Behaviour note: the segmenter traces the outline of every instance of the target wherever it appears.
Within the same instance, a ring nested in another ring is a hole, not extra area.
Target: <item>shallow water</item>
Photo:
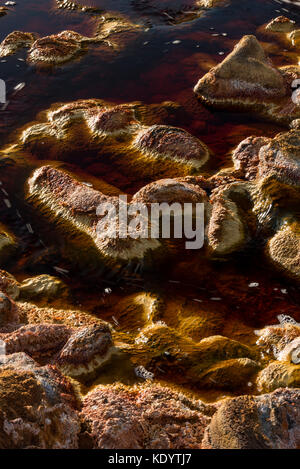
[[[0,62],[0,76],[7,84],[8,107],[0,112],[0,134],[2,145],[13,141],[16,130],[34,119],[37,114],[56,102],[66,102],[84,98],[99,98],[116,103],[139,101],[150,104],[172,101],[181,105],[180,111],[168,116],[167,123],[185,128],[209,145],[215,154],[214,170],[223,165],[229,164],[230,152],[240,141],[250,135],[273,136],[284,129],[277,125],[260,121],[249,115],[208,110],[196,102],[192,90],[198,79],[212,66],[220,62],[244,34],[254,34],[267,46],[276,65],[284,65],[287,59],[279,43],[270,45],[269,38],[258,28],[280,14],[300,22],[300,2],[267,0],[233,0],[200,15],[179,12],[189,11],[191,2],[173,1],[93,0],[88,3],[104,11],[120,12],[145,27],[137,39],[116,56],[109,56],[96,46],[78,60],[60,67],[40,70],[24,61],[24,50]],[[112,289],[112,298],[145,291],[153,292],[161,296],[201,304],[198,300],[213,304],[216,312],[222,307],[230,320],[243,323],[250,331],[277,322],[276,316],[281,313],[289,314],[300,321],[300,288],[269,269],[254,250],[229,262],[212,264],[203,271],[201,264],[201,254],[179,258],[173,263],[143,277],[114,275],[106,271],[100,275],[89,270],[76,272],[60,254],[64,241],[53,233],[47,222],[23,202],[21,193],[10,194],[11,202],[22,212],[22,220],[1,205],[1,219],[22,239],[23,251],[18,263],[12,263],[8,269],[19,278],[42,273],[57,274],[53,267],[60,266],[70,272],[62,277],[72,286],[75,304],[111,322],[111,310],[107,305],[109,301],[103,290],[109,285]],[[38,32],[41,36],[69,29],[91,36],[99,15],[84,15],[80,12],[57,10],[54,0],[19,0],[6,17],[0,18],[0,41],[13,30]],[[150,181],[134,180],[106,164],[101,170],[105,181],[131,194]],[[252,343],[255,337],[245,332],[240,339],[246,343]],[[238,338],[239,332],[223,329],[229,337]],[[24,219],[34,227],[34,233],[30,234],[24,225]],[[111,382],[111,371],[108,376],[100,377],[98,382]],[[13,88],[24,81],[25,87],[16,93]],[[171,374],[168,379],[177,384],[177,377]],[[176,321],[169,317],[170,326],[176,327]],[[253,282],[260,284],[256,288],[248,287]],[[220,297],[219,304],[212,299]],[[190,273],[191,261],[194,269]]]

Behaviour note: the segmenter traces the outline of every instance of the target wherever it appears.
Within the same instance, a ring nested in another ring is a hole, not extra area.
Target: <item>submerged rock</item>
[[[19,31],[15,31],[11,33],[4,39],[0,45],[0,58],[13,54],[19,49],[24,47],[29,48],[27,59],[30,63],[39,66],[46,66],[61,65],[75,59],[82,53],[87,52],[89,44],[99,44],[104,48],[106,52],[115,52],[126,46],[127,43],[139,33],[141,29],[140,25],[134,24],[122,17],[106,15],[101,16],[96,33],[90,37],[86,37],[74,31],[66,30],[59,33],[46,36],[40,38],[36,33],[31,33]]]
[[[237,358],[223,361],[209,368],[198,377],[202,387],[207,388],[230,390],[234,389],[236,390],[245,387],[251,380],[254,375],[256,375],[260,368],[257,362],[248,358]]]
[[[79,34],[73,31],[64,31],[59,34],[43,37],[35,41],[30,48],[28,56],[28,60],[33,63],[37,64],[41,63],[58,65],[74,58],[82,49],[82,44],[81,44],[83,37]]]
[[[20,283],[19,292],[20,290],[20,296],[22,300],[26,300],[39,299],[45,301],[49,301],[54,300],[59,297],[67,293],[67,287],[63,281],[58,278],[48,275],[44,274],[35,277],[31,277],[24,280]]]
[[[107,43],[109,47],[114,48],[112,49],[118,51],[123,49],[130,42],[136,38],[138,34],[142,31],[142,25],[130,22],[127,18],[120,15],[115,15],[107,13],[101,16],[96,32],[94,37]]]
[[[37,35],[33,33],[24,32],[20,31],[13,31],[1,42],[0,47],[0,57],[5,57],[9,55],[14,54],[18,49],[23,48],[29,48],[33,44],[37,37]]]
[[[57,7],[58,9],[62,9],[74,11],[81,11],[85,13],[89,13],[93,14],[100,13],[103,11],[97,8],[98,7],[87,6],[78,2],[67,0],[56,0]]]

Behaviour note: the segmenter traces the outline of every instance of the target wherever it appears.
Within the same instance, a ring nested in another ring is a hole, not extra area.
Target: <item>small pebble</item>
[[[8,200],[10,199],[4,199],[4,202],[7,207],[7,208],[11,208],[12,206],[10,201]]]
[[[14,87],[15,92],[16,91],[19,91],[23,89],[25,86],[25,82],[22,82],[20,83]]]

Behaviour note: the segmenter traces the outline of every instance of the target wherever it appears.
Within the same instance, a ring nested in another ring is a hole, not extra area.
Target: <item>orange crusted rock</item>
[[[226,400],[214,415],[211,422],[206,431],[203,441],[203,449],[298,449],[300,442],[300,394],[299,390],[279,389],[273,393],[255,397],[243,396]]]
[[[204,406],[202,402],[193,400],[179,393],[157,385],[149,385],[132,388],[116,385],[114,386],[98,386],[85,397],[81,414],[86,427],[87,434],[92,442],[92,447],[100,449],[156,449],[160,448],[171,449],[200,449],[204,430],[211,418],[207,415],[211,412],[211,406]]]
[[[45,449],[76,448],[78,443],[78,437],[80,429],[80,423],[75,408],[76,400],[70,383],[54,367],[40,367],[26,355],[22,353],[5,356],[0,356],[0,448],[5,449],[24,449],[28,448]]]

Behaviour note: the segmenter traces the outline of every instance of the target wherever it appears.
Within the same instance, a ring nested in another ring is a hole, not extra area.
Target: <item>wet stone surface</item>
[[[131,1],[127,0],[83,2],[21,0],[0,10],[0,78],[6,82],[6,100],[0,107],[0,448],[197,448],[298,448],[300,431],[300,325],[300,214],[299,209],[300,153],[299,108],[296,85],[300,77],[300,5],[274,0],[174,1]],[[126,196],[126,210],[142,202],[148,207],[153,203],[203,203],[205,232],[203,248],[189,251],[176,236],[136,239],[110,236],[114,224],[120,229],[118,195]],[[96,210],[100,203],[109,203],[117,209],[102,237],[97,230],[105,215]]]

